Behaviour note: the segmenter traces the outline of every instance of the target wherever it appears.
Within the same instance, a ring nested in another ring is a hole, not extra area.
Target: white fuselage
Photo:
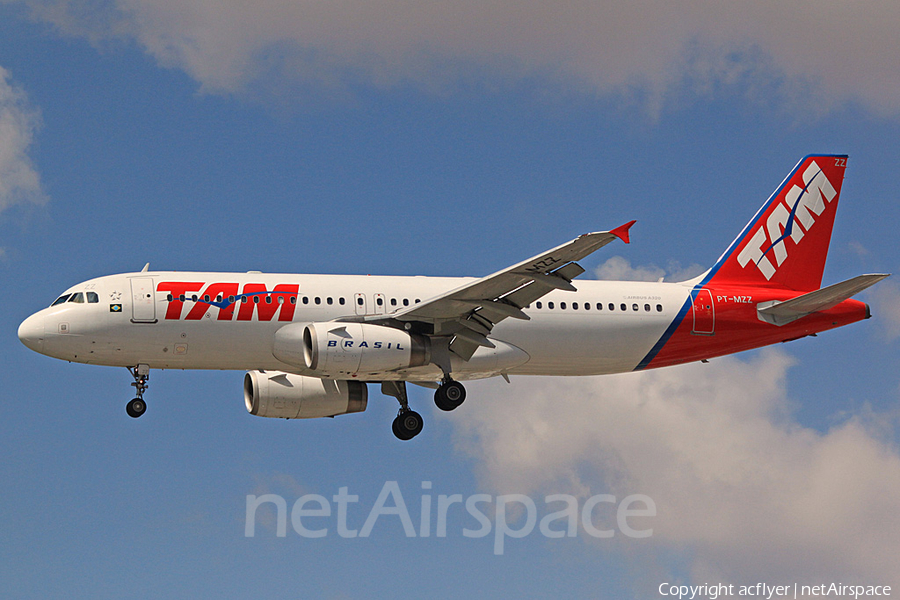
[[[276,331],[291,323],[327,322],[348,317],[387,314],[474,281],[470,278],[174,272],[145,272],[99,277],[72,287],[65,294],[84,293],[83,302],[63,302],[38,312],[23,323],[24,339],[40,340],[39,352],[69,361],[114,366],[144,364],[161,369],[276,370],[310,375],[306,369],[280,361],[272,354]],[[692,285],[672,283],[576,281],[577,292],[555,291],[524,309],[530,320],[506,319],[496,326],[489,337],[498,346],[494,349],[480,348],[470,361],[453,360],[453,377],[464,380],[503,374],[540,375],[591,375],[633,371],[664,333],[690,296]],[[415,381],[436,381],[442,374],[435,364],[406,370],[354,375],[361,380],[405,379]],[[256,290],[294,290],[289,294],[257,293],[230,303],[228,298]]]

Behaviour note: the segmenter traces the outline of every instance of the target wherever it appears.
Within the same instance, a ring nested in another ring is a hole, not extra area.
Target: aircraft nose
[[[23,321],[18,329],[18,338],[25,346],[32,350],[40,353],[42,350],[44,334],[44,329],[43,320],[37,315],[32,315]]]

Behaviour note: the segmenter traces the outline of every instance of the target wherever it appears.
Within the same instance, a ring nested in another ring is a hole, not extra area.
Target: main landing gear
[[[409,408],[405,381],[384,381],[382,384],[382,393],[396,398],[400,404],[400,408],[397,415],[392,424],[392,429],[395,436],[399,439],[405,441],[410,440],[421,432],[424,423],[420,414],[414,411]]]
[[[392,424],[392,430],[395,436],[401,440],[406,441],[411,439],[420,433],[423,427],[423,420],[420,414],[408,408],[405,410],[401,409]]]
[[[139,418],[146,410],[146,404],[143,398],[143,394],[149,386],[148,382],[149,378],[149,366],[144,364],[140,364],[135,367],[128,369],[135,381],[131,385],[135,387],[136,391],[136,397],[126,404],[126,411],[129,416],[133,418]]]
[[[401,405],[397,415],[392,424],[392,431],[397,438],[404,441],[410,440],[421,432],[423,425],[423,420],[420,414],[409,408],[405,381],[383,381],[380,386],[383,394],[395,397]],[[455,409],[463,403],[466,397],[466,391],[462,384],[447,377],[435,391],[434,397],[436,406],[443,411],[450,411]]]
[[[466,390],[462,384],[449,378],[446,378],[435,391],[434,398],[435,405],[441,410],[446,411],[451,411],[459,407],[465,401],[466,395]]]

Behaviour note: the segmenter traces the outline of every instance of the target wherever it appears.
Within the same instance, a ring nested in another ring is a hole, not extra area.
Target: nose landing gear
[[[134,418],[138,418],[145,412],[146,408],[146,404],[142,398],[135,398],[128,402],[126,406],[126,412],[130,417]]]
[[[149,378],[149,366],[145,364],[140,364],[135,367],[128,369],[135,381],[131,385],[135,387],[136,391],[136,397],[126,404],[126,413],[133,418],[139,418],[146,410],[146,404],[143,398],[143,394],[149,386],[148,382]]]

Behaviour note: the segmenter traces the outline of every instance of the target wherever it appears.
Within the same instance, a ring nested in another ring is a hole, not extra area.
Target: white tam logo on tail
[[[755,264],[766,280],[770,280],[787,257],[788,253],[785,243],[786,237],[791,237],[796,245],[814,224],[817,216],[821,215],[826,206],[825,202],[831,202],[838,194],[816,162],[812,161],[802,175],[804,188],[794,185],[780,198],[773,202],[769,209],[765,223],[755,231],[737,257],[739,265],[744,268],[751,262]],[[770,259],[770,255],[774,256],[775,266]]]

